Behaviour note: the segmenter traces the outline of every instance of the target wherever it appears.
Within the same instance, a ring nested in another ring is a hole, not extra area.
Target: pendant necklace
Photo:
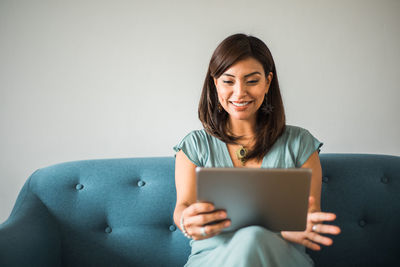
[[[240,160],[242,164],[242,166],[244,166],[246,161],[247,161],[247,156],[248,150],[243,146],[241,144],[238,150],[236,150],[236,154],[239,161]]]

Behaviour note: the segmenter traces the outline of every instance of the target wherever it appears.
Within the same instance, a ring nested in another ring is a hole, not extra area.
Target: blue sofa
[[[174,157],[163,158],[137,158],[90,160],[63,163],[40,169],[33,173],[22,188],[11,214],[7,221],[0,225],[0,266],[182,266],[191,250],[188,241],[174,224],[172,217],[175,203],[174,168]],[[333,238],[335,243],[330,247],[325,247],[319,252],[309,251],[317,266],[400,266],[400,249],[398,240],[400,236],[400,157],[384,155],[346,154],[320,154],[323,171],[322,209],[337,213],[337,223],[342,229],[342,234]]]

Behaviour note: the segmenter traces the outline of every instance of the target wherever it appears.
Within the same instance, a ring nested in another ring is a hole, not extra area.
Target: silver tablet
[[[231,226],[226,231],[236,230],[236,229],[252,225],[260,225],[272,231],[304,231],[306,227],[306,223],[308,207],[308,201],[311,179],[311,170],[302,168],[284,169],[244,168],[206,168],[196,167],[197,187],[197,197],[198,201],[212,202],[216,208],[226,210],[228,216],[231,220]]]

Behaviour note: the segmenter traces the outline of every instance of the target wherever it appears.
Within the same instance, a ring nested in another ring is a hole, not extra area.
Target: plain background
[[[189,131],[202,128],[197,118],[198,101],[211,54],[219,43],[229,35],[240,32],[257,36],[268,45],[275,59],[286,111],[288,124],[304,127],[325,144],[321,153],[370,153],[400,155],[399,83],[400,77],[400,0],[370,0],[244,1],[193,0],[177,1],[112,1],[0,0],[0,223],[8,217],[23,184],[34,170],[56,163],[86,159],[157,156],[174,156],[173,148]]]

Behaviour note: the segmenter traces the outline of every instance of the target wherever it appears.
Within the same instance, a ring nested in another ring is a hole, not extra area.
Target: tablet
[[[272,231],[304,231],[306,226],[308,207],[308,201],[311,179],[311,170],[303,168],[283,169],[247,168],[208,168],[196,167],[197,189],[197,200],[203,202],[209,202],[213,203],[216,209],[226,210],[228,218],[231,220],[231,226],[223,231],[232,231],[244,227],[252,225],[257,225],[262,226]]]

